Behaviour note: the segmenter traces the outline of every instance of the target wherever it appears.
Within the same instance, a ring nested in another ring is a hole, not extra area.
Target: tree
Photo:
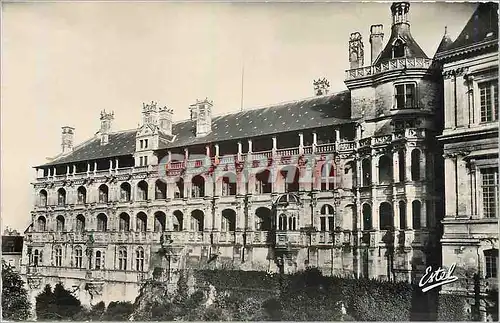
[[[31,305],[28,299],[28,292],[24,287],[24,283],[19,274],[15,272],[11,266],[2,261],[2,318],[5,320],[25,320],[29,318]]]
[[[58,283],[55,287],[53,292],[50,285],[46,285],[43,292],[36,297],[36,308],[37,318],[40,320],[71,320],[75,317],[80,315],[82,308],[80,301],[70,293],[72,292],[65,289],[62,283]]]

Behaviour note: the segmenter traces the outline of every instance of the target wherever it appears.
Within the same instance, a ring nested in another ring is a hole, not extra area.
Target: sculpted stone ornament
[[[39,289],[41,285],[42,279],[42,277],[38,276],[29,276],[27,279],[28,285],[30,289]]]
[[[104,282],[87,282],[85,286],[85,290],[88,292],[91,297],[92,300],[94,297],[102,295],[103,290]]]

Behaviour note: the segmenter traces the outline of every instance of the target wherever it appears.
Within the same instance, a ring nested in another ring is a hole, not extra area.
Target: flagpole
[[[244,89],[244,63],[242,66],[242,70],[241,87],[241,98],[240,107],[240,111],[243,111]]]

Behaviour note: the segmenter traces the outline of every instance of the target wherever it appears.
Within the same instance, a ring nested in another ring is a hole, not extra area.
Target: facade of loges
[[[389,39],[385,42],[382,25],[373,25],[370,31],[371,64],[365,64],[364,46],[360,32],[351,34],[348,50],[350,69],[346,71],[345,83],[349,91],[329,94],[326,79],[314,82],[315,97],[216,117],[212,117],[213,103],[205,99],[190,106],[191,120],[172,123],[172,110],[159,107],[154,103],[144,105],[142,125],[136,130],[112,131],[113,114],[102,111],[100,129],[96,136],[77,146],[73,145],[74,128],[64,127],[62,133],[62,153],[49,163],[38,166],[34,190],[36,200],[23,254],[24,270],[33,298],[46,284],[61,281],[85,303],[103,300],[134,300],[143,280],[153,276],[168,279],[175,269],[202,267],[291,272],[312,266],[329,275],[350,275],[399,280],[417,280],[428,265],[440,263],[439,247],[443,174],[442,154],[437,147],[437,137],[441,132],[442,78],[439,66],[423,52],[411,35],[408,15],[410,4],[402,2],[390,6],[393,19]]]
[[[497,288],[498,282],[498,159],[498,4],[485,3],[480,4],[456,40],[452,42],[446,34],[435,56],[443,65],[444,93],[444,130],[439,138],[444,148],[445,182],[446,199],[442,243],[443,264],[446,268],[456,263],[455,275],[459,278],[455,283],[444,286],[443,292],[459,292],[472,295],[474,287],[473,274],[479,274],[481,293]]]

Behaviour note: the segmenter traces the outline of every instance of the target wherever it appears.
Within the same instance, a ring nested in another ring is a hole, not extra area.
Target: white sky
[[[215,114],[239,110],[241,95],[241,74],[243,62],[245,66],[244,89],[244,106],[248,108],[313,96],[312,79],[328,77],[333,92],[344,90],[344,72],[348,67],[348,39],[351,32],[361,31],[365,45],[365,64],[370,63],[369,27],[373,24],[384,23],[385,40],[390,34],[390,3],[213,3],[123,2],[47,2],[43,3],[2,3],[2,11],[1,180],[1,204],[2,230],[7,226],[23,231],[30,220],[34,192],[30,183],[36,174],[33,166],[41,164],[60,151],[62,125],[76,127],[75,143],[91,138],[99,127],[99,114],[102,109],[115,111],[114,129],[128,129],[137,127],[143,102],[155,101],[174,109],[174,120],[188,118],[188,106],[196,100],[207,97],[214,101]],[[452,40],[457,36],[475,9],[475,4],[451,3],[412,3],[410,10],[412,35],[429,57],[433,55],[441,39],[446,24]]]

